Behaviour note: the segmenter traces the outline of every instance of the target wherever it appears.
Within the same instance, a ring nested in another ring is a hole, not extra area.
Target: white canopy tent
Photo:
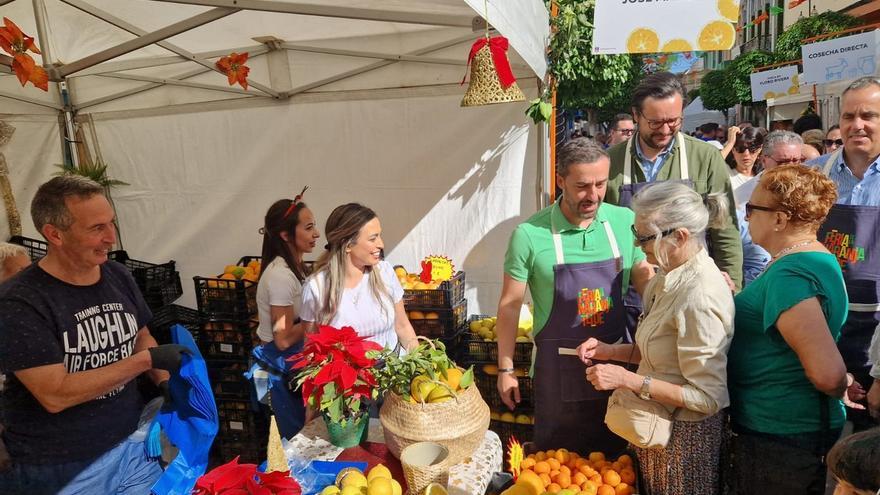
[[[683,112],[684,123],[683,128],[690,132],[695,130],[704,124],[711,123],[726,124],[725,118],[723,113],[719,111],[707,110],[703,105],[701,97],[698,96],[686,106]],[[727,112],[732,116],[732,109]]]
[[[185,286],[182,304],[194,306],[191,276],[214,274],[243,255],[260,253],[262,215],[274,200],[295,195],[305,185],[310,186],[305,198],[321,225],[334,206],[354,200],[375,208],[382,222],[389,261],[415,269],[426,254],[445,254],[466,271],[470,312],[494,311],[500,289],[503,252],[513,227],[538,208],[543,200],[546,138],[524,117],[525,103],[463,109],[458,105],[465,88],[460,84],[470,44],[485,32],[477,16],[487,7],[492,27],[511,40],[510,58],[521,88],[532,98],[546,70],[544,55],[549,26],[542,0],[207,0],[0,0],[0,13],[37,38],[52,80],[48,94],[20,83],[0,65],[0,118],[17,128],[11,142],[4,151],[26,236],[38,237],[26,215],[34,192],[61,164],[65,117],[79,127],[93,154],[109,164],[110,176],[131,184],[113,190],[124,246],[132,257],[149,261],[177,260]],[[250,53],[250,90],[227,86],[226,76],[213,68],[215,60],[233,51]]]

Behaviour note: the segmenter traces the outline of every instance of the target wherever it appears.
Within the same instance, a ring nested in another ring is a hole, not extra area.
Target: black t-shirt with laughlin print
[[[0,287],[0,371],[8,373],[1,409],[5,428],[3,438],[14,462],[29,464],[48,464],[92,459],[112,448],[136,429],[142,406],[142,399],[133,380],[102,396],[54,414],[47,411],[16,378],[12,372],[62,362],[70,374],[102,367],[132,355],[139,329],[145,326],[152,316],[130,273],[123,265],[110,261],[101,265],[101,278],[95,285],[75,286],[55,278],[34,264]]]

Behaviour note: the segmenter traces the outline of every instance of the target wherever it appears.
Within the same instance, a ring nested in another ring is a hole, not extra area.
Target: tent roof
[[[304,93],[451,85],[459,82],[465,71],[467,49],[484,30],[473,27],[477,12],[485,9],[483,0],[99,0],[0,0],[0,14],[14,21],[28,34],[36,37],[53,81],[68,81],[68,102],[73,109],[94,112],[162,107],[231,99],[284,99]],[[488,0],[488,16],[494,28],[511,40],[511,59],[517,77],[541,76],[546,72],[545,48],[549,30],[546,10],[540,0]],[[63,108],[62,96],[52,86],[47,94],[30,86],[21,87],[5,66],[0,69],[0,91],[5,113],[47,113]],[[213,67],[217,59],[233,51],[250,53],[249,91],[227,85],[226,76]]]

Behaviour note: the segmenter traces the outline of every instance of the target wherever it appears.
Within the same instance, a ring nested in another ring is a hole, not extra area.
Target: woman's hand
[[[578,346],[576,350],[578,356],[585,365],[589,366],[593,364],[591,359],[601,360],[605,361],[610,359],[612,355],[612,347],[594,338],[590,338]]]
[[[859,382],[855,381],[854,377],[851,373],[847,373],[847,389],[842,399],[844,403],[844,405],[852,409],[862,410],[866,409],[865,406],[856,402],[864,399],[867,395],[864,389]]]
[[[742,132],[740,128],[736,126],[730,126],[728,129],[727,140],[728,142],[732,142],[736,140],[737,135]]]
[[[600,364],[587,368],[586,373],[586,379],[598,390],[614,390],[622,387],[628,389],[627,383],[631,381],[635,374],[618,365],[606,364]]]

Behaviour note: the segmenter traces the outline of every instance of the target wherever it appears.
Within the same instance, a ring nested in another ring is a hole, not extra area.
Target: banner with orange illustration
[[[736,36],[734,25],[738,20],[740,8],[738,0],[596,0],[594,23],[593,50],[594,54],[658,53],[727,50],[733,46]]]
[[[750,76],[752,100],[754,102],[762,101],[773,98],[778,98],[788,95],[798,94],[799,90],[799,80],[798,69],[796,65],[791,65],[775,69],[753,73]]]

